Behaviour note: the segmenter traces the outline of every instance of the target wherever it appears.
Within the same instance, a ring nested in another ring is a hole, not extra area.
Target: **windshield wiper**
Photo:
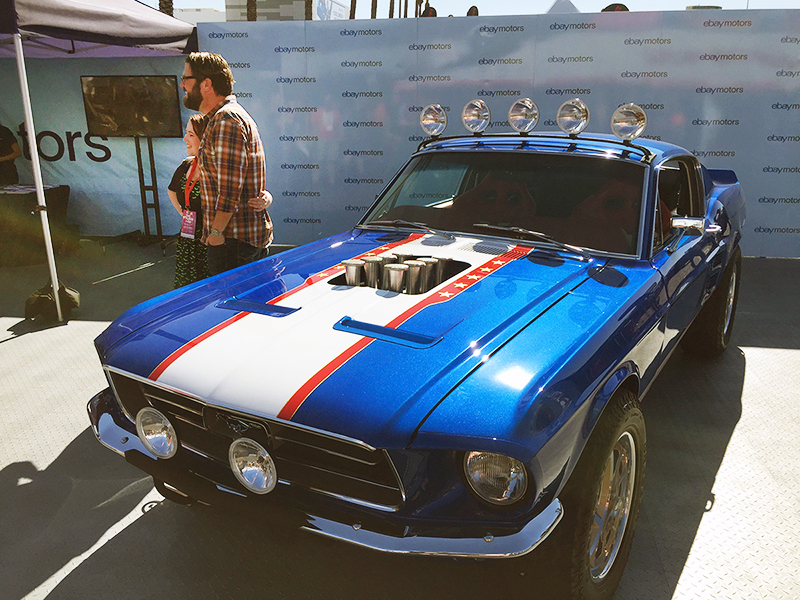
[[[555,239],[550,236],[543,233],[530,230],[519,227],[511,226],[500,226],[481,223],[476,223],[472,227],[485,228],[500,231],[511,232],[527,236],[537,240],[555,245],[560,249],[572,254],[578,254],[585,260],[590,260],[590,255],[583,248],[565,243]]]
[[[423,230],[429,233],[443,237],[449,240],[455,240],[456,238],[453,234],[432,228],[422,223],[412,222],[395,218],[394,220],[384,220],[374,221],[357,226],[357,228],[367,228],[371,226],[382,226],[405,227],[409,227]]]

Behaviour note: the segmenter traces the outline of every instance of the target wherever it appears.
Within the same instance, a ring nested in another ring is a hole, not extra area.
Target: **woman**
[[[205,244],[201,241],[203,224],[199,165],[196,159],[207,120],[201,115],[192,115],[189,120],[184,138],[189,156],[184,160],[176,170],[168,187],[168,195],[174,207],[182,217],[181,231],[176,246],[176,264],[174,287],[177,288],[208,277],[207,250]]]

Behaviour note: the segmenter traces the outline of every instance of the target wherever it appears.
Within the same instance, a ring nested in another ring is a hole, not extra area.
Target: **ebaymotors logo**
[[[382,36],[382,29],[366,29],[356,30],[344,29],[340,31],[340,36],[347,37],[374,36]]]
[[[550,25],[550,30],[566,32],[569,31],[581,31],[592,30],[596,29],[596,24],[588,22],[580,23],[561,23],[555,22]]]
[[[441,44],[412,44],[407,47],[411,51],[430,51],[447,50],[451,50],[452,48],[451,44],[447,43],[445,44],[439,43]]]
[[[703,23],[703,27],[710,28],[741,27],[752,27],[752,21],[746,20],[732,20],[720,21],[708,20]]]
[[[500,26],[496,27],[492,26],[480,26],[479,32],[483,34],[510,33],[517,33],[524,32],[524,26],[520,25],[514,25],[510,26]]]
[[[343,180],[344,184],[355,185],[372,185],[383,184],[384,180],[381,178],[352,178],[348,177]]]
[[[233,39],[248,38],[248,32],[210,32],[208,36],[211,39]]]
[[[276,83],[281,84],[316,84],[316,77],[278,77],[276,79]]]
[[[758,199],[758,203],[775,204],[800,204],[800,198],[788,197],[781,198],[767,197],[762,197]]]
[[[274,49],[274,53],[284,53],[288,54],[299,53],[311,53],[315,52],[315,47],[311,46],[291,47],[285,47],[279,46]]]
[[[364,206],[360,206],[346,205],[344,208],[345,211],[358,212],[363,212],[369,209],[369,205]]]
[[[697,119],[692,120],[692,126],[739,126],[739,119],[715,119],[709,120]]]
[[[800,109],[800,104],[794,103],[795,104],[779,103],[774,103],[771,108],[774,110],[795,110]]]
[[[295,164],[283,163],[281,165],[281,169],[288,170],[316,170],[320,169],[320,164],[312,164],[308,163],[304,164]]]
[[[704,61],[710,61],[714,62],[721,61],[744,61],[748,60],[748,54],[722,54],[718,55],[705,53],[699,56],[699,60]]]
[[[411,75],[408,79],[409,82],[427,83],[428,82],[447,82],[451,81],[451,75]]]
[[[321,224],[322,220],[318,218],[293,218],[287,217],[282,221],[286,224],[298,225],[307,224]]]
[[[692,150],[692,154],[696,157],[700,158],[735,157],[736,155],[735,151],[731,150],[712,150],[706,151]]]
[[[756,233],[772,235],[773,234],[793,234],[797,235],[800,234],[800,228],[783,227],[777,228],[769,228],[760,226],[752,230]]]
[[[517,96],[517,97],[522,95],[520,90],[482,90],[477,91],[477,97],[496,97]]]
[[[419,106],[415,106],[411,105],[413,106],[409,106],[408,111],[414,113],[418,113],[423,111],[425,107]],[[442,106],[442,109],[446,112],[448,112],[452,109],[448,106]]]
[[[557,56],[552,56],[548,59],[548,63],[564,64],[587,63],[593,63],[593,56],[569,56],[565,57]]]
[[[236,62],[232,63],[228,63],[230,68],[233,69],[249,69],[250,67],[250,63],[240,62]]]
[[[635,79],[644,78],[668,78],[668,72],[664,71],[659,71],[635,72],[625,71],[620,74],[621,78],[631,78]]]
[[[343,155],[346,156],[360,157],[365,156],[383,156],[383,150],[357,150],[347,149],[343,151]]]
[[[516,65],[523,65],[523,58],[502,58],[498,59],[488,58],[482,58],[478,60],[478,65],[485,66]]]
[[[491,121],[487,127],[487,128],[492,129],[490,128],[505,127],[510,127],[508,120],[503,120],[505,121]]]
[[[800,44],[800,37],[788,36],[784,36],[780,41],[781,43],[790,44]]]
[[[412,135],[408,137],[408,141],[413,142],[421,142],[427,139],[425,136],[417,135]]]
[[[370,61],[345,61],[341,62],[341,67],[344,68],[378,68],[382,67],[382,61],[376,61],[372,60]]]
[[[769,142],[777,142],[781,143],[792,142],[800,142],[800,136],[796,135],[788,136],[772,135],[767,136],[766,140]]]
[[[636,102],[637,105],[644,110],[652,111],[655,110],[664,110],[666,105],[659,103],[640,103]],[[623,104],[619,104],[618,107],[625,105]]]
[[[383,97],[382,91],[360,91],[356,92],[352,91],[342,91],[342,97],[347,98],[379,98]]]
[[[279,141],[284,142],[291,142],[289,143],[298,142],[315,142],[319,141],[318,136],[292,136],[282,135],[279,137]]]
[[[782,69],[776,72],[776,77],[784,77],[793,78],[799,76],[800,76],[800,71],[787,71]]]
[[[316,113],[319,109],[316,107],[290,107],[280,106],[276,111],[281,114],[306,113]]]
[[[764,173],[780,174],[795,174],[800,173],[800,167],[780,167],[766,166],[762,169]]]
[[[383,127],[383,123],[375,121],[361,121],[357,122],[349,121],[345,121],[341,126],[348,128],[354,128],[365,127],[370,128],[379,127]]]
[[[234,94],[232,94],[238,98],[252,98],[253,96],[254,95],[250,92],[234,92]]]
[[[301,191],[285,190],[281,193],[283,197],[293,198],[304,197],[320,197],[321,195],[319,191]]]
[[[623,42],[625,46],[626,45],[640,46],[657,45],[671,45],[671,38],[628,38]]]
[[[591,88],[570,88],[566,89],[554,88],[548,88],[545,92],[546,95],[551,95],[560,96],[567,95],[572,96],[587,95],[591,95]],[[555,122],[552,123],[555,125]]]
[[[708,87],[703,86],[696,88],[696,94],[708,94],[712,95],[717,94],[739,94],[744,93],[743,87]]]

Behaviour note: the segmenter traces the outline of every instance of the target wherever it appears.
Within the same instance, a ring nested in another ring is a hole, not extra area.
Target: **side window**
[[[687,158],[682,158],[668,161],[659,167],[656,209],[656,217],[654,227],[654,253],[668,243],[675,232],[671,229],[670,220],[673,216],[688,217],[703,217],[702,207],[703,203],[697,181],[697,166],[695,162]]]

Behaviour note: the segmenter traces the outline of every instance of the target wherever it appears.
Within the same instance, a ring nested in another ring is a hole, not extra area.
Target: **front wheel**
[[[620,389],[610,401],[587,444],[561,496],[565,512],[564,520],[556,530],[555,567],[559,580],[556,586],[559,590],[558,597],[576,600],[611,600],[620,582],[630,551],[641,502],[646,461],[646,434],[644,418],[634,393]]]

